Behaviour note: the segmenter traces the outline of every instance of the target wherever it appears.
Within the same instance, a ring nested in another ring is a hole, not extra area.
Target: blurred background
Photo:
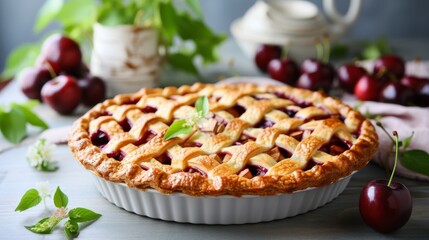
[[[381,0],[375,1],[367,0],[363,0],[359,17],[354,25],[349,29],[344,38],[346,40],[366,40],[384,36],[388,39],[427,39],[429,45],[429,16],[428,12],[429,6],[429,1],[419,0]],[[7,56],[13,49],[21,44],[35,42],[44,36],[50,29],[36,35],[32,30],[38,11],[44,0],[0,0],[0,69],[3,69]],[[244,14],[246,10],[254,4],[256,0],[201,0],[206,23],[210,26],[217,32],[227,33],[230,36],[229,28],[232,21]],[[344,12],[348,8],[349,1],[338,1],[337,6],[339,10]],[[321,9],[321,1],[311,0]],[[51,30],[56,28],[56,26],[50,26]]]

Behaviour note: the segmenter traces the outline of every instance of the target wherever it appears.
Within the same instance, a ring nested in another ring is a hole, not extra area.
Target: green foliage
[[[22,197],[18,205],[15,210],[16,211],[23,211],[35,206],[39,204],[42,200],[41,196],[40,196],[38,191],[36,189],[32,188],[27,191],[26,192]]]
[[[40,32],[53,23],[59,23],[64,34],[84,45],[91,45],[92,29],[94,23],[98,22],[106,26],[127,25],[136,25],[153,27],[159,30],[161,45],[165,48],[167,61],[173,68],[194,74],[198,74],[195,62],[197,58],[201,58],[203,63],[208,64],[218,61],[216,48],[226,39],[226,35],[215,34],[203,21],[201,8],[199,0],[155,0],[151,1],[137,0],[124,1],[120,0],[47,0],[40,9],[34,27],[35,32]],[[9,55],[3,75],[7,78],[17,75],[22,69],[33,65],[40,50],[40,43],[24,45],[17,48]]]
[[[21,104],[15,103],[11,103],[9,106],[9,110],[5,110],[6,107],[0,106],[0,129],[4,137],[10,142],[15,144],[21,142],[27,134],[27,124],[33,125],[42,129],[47,129],[48,125],[36,114],[30,109],[35,106],[33,101],[28,101],[32,103],[25,103]]]

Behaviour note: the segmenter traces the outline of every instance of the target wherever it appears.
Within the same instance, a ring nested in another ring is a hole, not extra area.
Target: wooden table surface
[[[48,181],[53,189],[59,185],[69,198],[69,207],[83,207],[91,209],[103,215],[100,219],[80,231],[79,239],[242,239],[284,239],[288,238],[313,239],[376,239],[393,238],[416,239],[429,239],[429,183],[407,180],[399,177],[395,179],[405,184],[411,191],[413,198],[413,212],[410,220],[403,228],[394,233],[386,235],[375,232],[364,223],[359,214],[358,205],[359,194],[363,186],[372,179],[387,177],[384,170],[372,163],[354,175],[344,192],[331,202],[324,206],[313,211],[294,217],[265,223],[223,226],[219,225],[196,225],[162,221],[149,218],[130,213],[113,205],[101,196],[94,185],[92,176],[78,164],[69,151],[66,145],[61,145],[54,151],[54,157],[59,163],[59,170],[51,173],[36,171],[29,166],[25,158],[27,145],[9,146],[0,135],[0,239],[65,239],[61,226],[57,228],[50,235],[37,235],[27,230],[23,226],[33,224],[47,214],[42,205],[23,212],[13,212],[25,191],[36,186],[37,182]],[[231,56],[235,56],[236,64],[236,71],[248,75],[254,75],[258,73],[249,60],[240,55],[235,44],[229,42],[223,49],[225,61],[203,71],[208,76],[216,76],[228,73],[226,63]],[[86,109],[80,109],[74,116],[60,116],[56,114],[46,106],[42,106],[35,110],[48,122],[52,128],[70,125]],[[25,98],[19,91],[15,83],[11,82],[0,94],[0,103],[5,103],[13,101],[23,101]],[[403,53],[414,54],[419,53],[423,59],[429,58],[428,53],[417,51],[427,44],[423,41],[409,42],[404,41],[398,43]],[[193,81],[180,79],[180,75],[175,75],[175,82],[168,81],[163,83],[177,85]],[[30,131],[30,137],[35,137],[38,131]]]

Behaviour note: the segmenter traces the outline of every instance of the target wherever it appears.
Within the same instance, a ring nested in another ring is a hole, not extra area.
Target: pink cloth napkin
[[[398,132],[399,138],[401,140],[407,137],[414,131],[414,137],[408,149],[421,149],[429,152],[429,108],[411,107],[405,107],[399,105],[367,101],[360,106],[359,110],[364,113],[368,110],[372,115],[381,115],[381,121],[385,127],[390,133],[395,130]],[[372,161],[374,161],[382,167],[392,169],[394,161],[394,154],[388,154],[393,150],[391,141],[388,137],[379,127],[375,126],[375,122],[373,122],[379,137],[379,148]],[[243,82],[259,84],[284,85],[282,83],[268,78],[260,77],[234,77],[219,82],[219,83],[232,84],[243,83]],[[396,171],[396,175],[418,180],[429,181],[429,177],[409,170],[404,167],[399,163]],[[355,98],[351,95],[345,95],[342,100],[347,104],[353,107],[357,102]]]

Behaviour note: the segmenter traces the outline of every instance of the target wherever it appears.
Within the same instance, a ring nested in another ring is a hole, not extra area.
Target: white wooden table
[[[23,193],[30,188],[35,187],[36,183],[42,181],[48,181],[53,189],[58,185],[69,196],[69,207],[83,207],[91,209],[103,215],[99,220],[81,230],[79,239],[219,239],[283,239],[287,238],[314,239],[368,239],[394,237],[409,239],[429,239],[429,183],[395,178],[407,185],[412,194],[414,207],[410,221],[401,230],[389,235],[382,235],[367,227],[359,215],[358,202],[360,192],[365,183],[376,178],[386,178],[385,170],[371,163],[363,170],[355,174],[348,186],[340,196],[330,203],[316,210],[295,217],[265,223],[223,226],[196,225],[162,221],[136,215],[119,208],[104,199],[97,191],[89,172],[85,171],[72,156],[65,144],[60,146],[54,151],[55,158],[59,163],[59,171],[49,173],[36,171],[29,166],[25,158],[27,147],[25,144],[12,147],[0,153],[0,239],[65,239],[61,226],[48,235],[37,235],[27,230],[23,226],[33,224],[46,214],[41,206],[19,213],[14,211]],[[240,53],[232,42],[228,42],[223,48],[224,61],[220,64],[204,70],[205,76],[211,76],[210,81],[214,81],[218,74],[228,75],[226,63],[231,56],[235,56],[237,72],[247,75],[254,75],[258,74],[249,60],[245,59]],[[79,109],[76,115],[66,117],[57,115],[46,106],[40,106],[36,111],[47,121],[52,128],[70,125],[85,109]],[[14,82],[0,93],[0,103],[25,100]],[[164,84],[177,85],[193,81],[175,74],[175,80],[164,76]],[[424,46],[424,42],[418,41],[412,46],[399,42],[399,46],[404,46],[403,51],[413,54],[418,52],[418,47]],[[4,147],[8,144],[0,136],[0,146]],[[34,137],[39,132],[32,130],[30,137]]]

